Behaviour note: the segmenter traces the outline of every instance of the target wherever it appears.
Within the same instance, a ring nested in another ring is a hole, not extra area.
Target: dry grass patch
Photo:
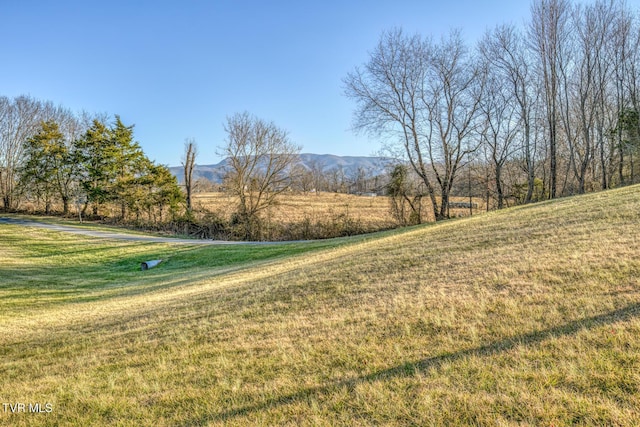
[[[360,221],[369,228],[375,229],[386,228],[395,225],[390,210],[388,198],[383,196],[371,197],[337,193],[318,192],[306,194],[286,193],[281,195],[276,204],[268,213],[268,217],[273,221],[283,223],[298,223],[306,219],[314,220],[325,219],[332,216],[346,215]],[[194,200],[205,208],[220,212],[226,217],[230,217],[236,206],[233,198],[225,193],[218,192],[196,194]]]
[[[278,199],[275,205],[268,210],[264,215],[267,225],[272,224],[292,226],[307,222],[314,224],[319,222],[351,220],[363,230],[370,232],[392,228],[397,226],[397,221],[392,217],[389,197],[320,192],[306,194],[292,193],[283,193]],[[194,202],[207,209],[218,213],[224,218],[229,219],[236,208],[236,203],[230,195],[220,192],[202,193],[194,195]],[[430,209],[430,202],[425,198],[423,203],[424,221],[434,221],[434,216]],[[451,209],[451,216],[468,216],[469,209]],[[473,212],[483,212],[485,208],[484,202],[480,197],[473,200],[479,207]],[[451,202],[468,202],[469,198],[461,197],[452,197]]]
[[[77,292],[54,304],[29,307],[29,298],[12,289],[2,290],[26,311],[0,317],[0,368],[3,372],[0,395],[11,402],[53,402],[52,414],[0,414],[0,422],[9,425],[372,425],[640,425],[640,294],[639,187],[630,188],[536,205],[328,246],[312,250],[303,246],[264,258],[206,266],[215,256],[215,251],[173,255],[175,262],[152,271],[152,279],[124,270],[91,289],[96,300],[86,301]],[[65,270],[77,259],[49,254],[58,263],[58,274],[68,281],[75,276]],[[12,252],[28,253],[37,242],[26,239],[21,243],[11,240]],[[148,245],[126,249],[134,254],[178,249]],[[38,260],[30,275],[35,282],[43,280],[44,270],[37,268]],[[0,261],[0,273],[17,261],[12,255]],[[89,282],[105,274],[99,267],[88,274]],[[74,243],[66,242],[66,250],[73,251]]]

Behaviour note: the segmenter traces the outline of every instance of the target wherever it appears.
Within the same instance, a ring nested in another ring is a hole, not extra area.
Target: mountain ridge
[[[299,165],[307,171],[315,170],[319,170],[323,173],[327,173],[334,170],[341,170],[347,177],[355,177],[361,169],[371,176],[376,176],[383,175],[396,160],[388,157],[364,156],[342,156],[330,154],[323,154],[303,153],[299,155]],[[229,167],[229,157],[215,164],[202,165],[196,164],[194,168],[193,177],[194,180],[203,178],[217,184],[222,183],[224,177]],[[184,181],[184,177],[183,166],[172,166],[168,168],[181,185]]]

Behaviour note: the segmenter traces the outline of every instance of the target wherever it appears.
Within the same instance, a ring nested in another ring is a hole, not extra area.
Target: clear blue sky
[[[0,94],[11,97],[24,94],[59,104],[76,111],[119,114],[125,124],[135,124],[135,137],[150,158],[160,163],[174,166],[180,163],[185,138],[193,137],[199,145],[199,165],[220,161],[216,151],[225,139],[223,124],[228,116],[245,110],[288,131],[293,141],[303,146],[303,152],[344,155],[370,155],[381,147],[378,141],[354,134],[350,129],[354,104],[343,96],[342,79],[357,66],[363,64],[384,30],[401,27],[408,32],[439,37],[458,27],[470,43],[475,43],[485,30],[501,23],[522,24],[529,16],[529,0],[374,1],[269,1],[59,0],[0,0]]]

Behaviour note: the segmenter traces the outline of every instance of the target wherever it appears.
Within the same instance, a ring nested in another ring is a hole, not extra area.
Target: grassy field
[[[273,220],[283,222],[298,222],[307,217],[313,220],[333,215],[345,214],[360,219],[364,224],[376,226],[380,224],[393,224],[387,197],[379,197],[360,196],[347,194],[318,192],[305,194],[297,193],[287,193],[281,194],[271,212]],[[228,216],[232,213],[236,206],[232,196],[222,192],[212,192],[208,193],[198,193],[194,195],[194,203],[198,203],[208,209],[219,211]]]
[[[349,239],[279,245],[205,247],[104,241],[9,225],[0,228],[0,425],[40,425],[330,425],[640,425],[640,187],[635,186],[403,230]],[[139,261],[160,258],[167,260],[154,270],[139,271]],[[40,408],[44,413],[12,412],[18,403]]]
[[[302,222],[306,219],[312,222],[325,221],[332,218],[347,217],[358,223],[366,230],[381,230],[394,227],[398,224],[391,214],[389,197],[385,196],[362,196],[350,194],[319,192],[317,193],[285,193],[280,195],[275,206],[269,211],[267,216],[274,222],[282,224],[293,224]],[[232,197],[223,192],[211,192],[194,194],[194,203],[199,204],[204,208],[218,212],[224,217],[228,218],[236,207]],[[423,201],[423,208],[425,212],[425,221],[433,221],[434,217],[429,201],[426,196]],[[452,216],[468,216],[469,209],[451,209]],[[485,208],[484,201],[480,198],[473,198],[478,207],[475,211],[482,212]],[[469,198],[461,197],[452,197],[451,202],[468,202]]]

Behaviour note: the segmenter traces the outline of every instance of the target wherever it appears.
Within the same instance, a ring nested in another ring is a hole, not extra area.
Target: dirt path
[[[56,231],[70,233],[99,238],[141,242],[158,243],[172,243],[198,245],[224,245],[247,244],[259,245],[279,243],[284,242],[246,242],[213,240],[191,239],[137,235],[123,233],[93,230],[67,225],[51,224],[18,218],[0,217],[0,231],[3,224],[21,225],[19,226],[43,228]]]

